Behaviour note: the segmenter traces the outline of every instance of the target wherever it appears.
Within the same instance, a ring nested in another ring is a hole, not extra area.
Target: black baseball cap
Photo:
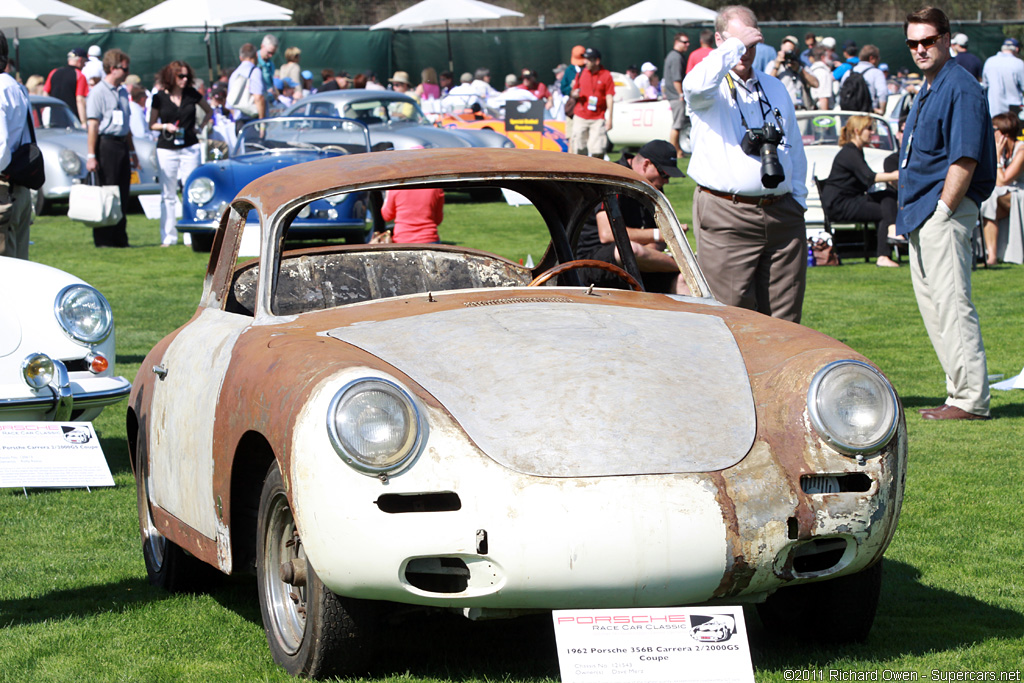
[[[601,53],[597,49],[591,48],[587,48],[583,55],[584,59],[593,60],[601,60]]]
[[[662,140],[655,140],[646,144],[638,150],[638,155],[652,162],[658,169],[662,173],[671,177],[682,178],[686,176],[679,169],[677,163],[677,157],[675,147],[669,142]]]

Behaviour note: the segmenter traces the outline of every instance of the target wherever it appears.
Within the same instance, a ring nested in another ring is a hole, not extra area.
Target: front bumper
[[[50,385],[32,394],[0,398],[0,421],[46,421],[91,420],[106,407],[119,402],[128,396],[132,384],[123,377],[105,377],[99,376],[72,380],[59,360],[54,363],[60,367]]]

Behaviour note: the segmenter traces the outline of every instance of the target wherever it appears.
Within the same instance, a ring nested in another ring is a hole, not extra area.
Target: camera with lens
[[[799,57],[795,51],[785,51],[783,54],[783,61],[786,66],[798,74],[802,69],[803,65]]]
[[[769,188],[775,188],[786,178],[778,156],[778,145],[782,143],[783,134],[779,127],[766,121],[761,128],[752,128],[747,130],[741,139],[741,149],[747,155],[761,157],[761,180],[764,187]]]

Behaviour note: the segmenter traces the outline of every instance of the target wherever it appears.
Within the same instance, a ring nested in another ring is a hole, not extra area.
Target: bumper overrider
[[[760,435],[739,463],[713,472],[581,477],[554,477],[520,473],[494,460],[478,448],[448,411],[433,402],[414,399],[425,429],[417,454],[400,468],[385,475],[356,470],[340,457],[323,424],[333,397],[352,377],[343,373],[317,389],[297,422],[285,477],[307,557],[324,584],[339,595],[464,609],[471,615],[542,609],[664,606],[722,601],[757,602],[784,585],[859,572],[880,558],[893,535],[902,496],[906,435],[902,414],[895,435],[881,451],[856,461],[833,450],[809,430],[799,453],[779,454],[780,447]],[[628,441],[610,446],[629,459]],[[389,378],[415,397],[415,389]]]
[[[36,354],[29,359],[52,364],[53,369],[47,382],[31,395],[0,398],[0,420],[27,420],[70,421],[88,410],[99,409],[117,403],[127,397],[131,389],[131,383],[123,377],[95,377],[72,379],[67,367],[62,361],[46,357],[42,354]]]

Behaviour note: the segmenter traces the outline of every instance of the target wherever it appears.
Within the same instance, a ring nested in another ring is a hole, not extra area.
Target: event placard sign
[[[718,683],[755,683],[742,608],[737,606],[652,608],[613,610],[563,610],[552,612],[562,683],[604,683],[611,680],[620,683],[695,683],[699,681],[714,681]]]
[[[544,129],[544,102],[539,100],[525,101],[506,101],[505,120],[506,131],[519,132],[534,132],[541,133]]]
[[[113,486],[114,482],[92,424],[87,422],[0,422],[0,488],[15,487],[56,487]]]

